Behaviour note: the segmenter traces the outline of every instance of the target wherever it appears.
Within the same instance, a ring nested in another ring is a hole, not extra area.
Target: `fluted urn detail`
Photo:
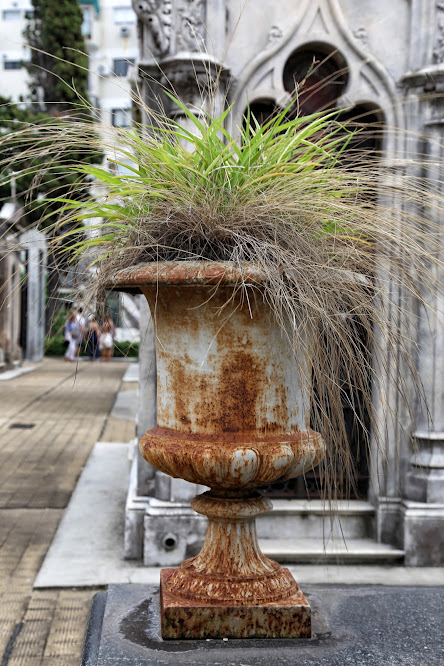
[[[311,430],[278,436],[260,436],[250,441],[246,432],[241,435],[242,441],[236,441],[240,437],[232,434],[231,441],[215,436],[201,440],[197,440],[172,430],[158,427],[146,433],[139,444],[145,458],[159,470],[173,477],[220,489],[253,488],[296,477],[318,464],[323,456],[323,445],[319,434]]]
[[[309,607],[289,571],[263,555],[259,549],[255,526],[255,517],[271,510],[271,502],[255,490],[261,486],[298,476],[318,464],[324,454],[324,445],[319,434],[309,429],[309,361],[293,343],[293,333],[277,322],[264,296],[264,277],[255,266],[208,262],[159,262],[140,266],[121,272],[116,279],[116,289],[139,289],[147,298],[155,324],[158,391],[157,427],[147,432],[140,441],[141,455],[154,466],[167,474],[210,487],[210,491],[195,498],[191,506],[209,519],[206,538],[201,552],[174,570],[164,571],[161,579],[163,638],[228,636],[308,636],[310,629]],[[243,609],[244,622],[240,623],[237,609]],[[230,622],[222,608],[230,608]]]

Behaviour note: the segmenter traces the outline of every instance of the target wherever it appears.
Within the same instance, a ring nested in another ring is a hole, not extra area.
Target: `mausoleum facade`
[[[436,163],[443,160],[444,92],[444,3],[432,0],[360,0],[289,0],[254,2],[239,0],[132,0],[138,19],[139,49],[139,75],[146,105],[156,108],[164,86],[171,86],[193,110],[201,106],[202,90],[208,88],[208,74],[219,83],[213,90],[213,114],[233,103],[235,124],[241,126],[248,104],[259,119],[288,104],[302,79],[309,77],[314,94],[300,96],[301,112],[309,113],[331,105],[379,129],[366,147],[381,154],[395,172],[409,168],[409,159],[423,153]],[[337,507],[349,545],[364,540],[369,547],[357,548],[354,558],[400,560],[411,566],[431,566],[444,564],[444,332],[441,324],[425,321],[419,328],[417,365],[427,397],[430,415],[418,406],[415,420],[390,388],[382,399],[375,389],[373,408],[385,431],[384,454],[372,450],[359,495]],[[144,559],[145,564],[175,565],[196,551],[204,536],[204,521],[189,508],[189,501],[196,493],[196,487],[156,471],[135,454],[126,510],[125,556]],[[259,521],[258,532],[270,545],[270,554],[276,556],[271,542],[282,535],[301,540],[325,535],[321,502],[307,486],[305,496],[300,491],[277,498],[273,519]],[[141,368],[138,437],[155,424],[155,356],[151,323],[147,310],[141,337]],[[281,547],[280,558],[299,562],[316,559],[316,550],[295,551],[290,542]],[[403,382],[403,368],[396,357],[387,353],[386,366]],[[422,294],[442,316],[444,309],[441,294]],[[433,186],[437,175],[432,171],[425,174]],[[420,301],[406,305],[421,311]]]

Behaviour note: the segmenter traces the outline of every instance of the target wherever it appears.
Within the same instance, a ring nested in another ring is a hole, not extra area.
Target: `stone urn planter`
[[[263,555],[258,546],[255,517],[272,509],[271,502],[256,491],[258,487],[297,476],[317,465],[323,456],[324,446],[320,435],[309,429],[307,371],[299,376],[304,364],[275,319],[263,296],[263,275],[251,265],[241,267],[231,263],[195,262],[160,262],[138,266],[118,273],[114,288],[142,292],[148,301],[155,324],[158,386],[157,427],[148,431],[140,441],[141,452],[145,459],[162,472],[212,488],[192,501],[193,510],[208,517],[208,528],[201,552],[175,569],[163,569],[161,575],[161,616],[163,638],[258,637],[307,637],[311,635],[310,606],[289,571]]]

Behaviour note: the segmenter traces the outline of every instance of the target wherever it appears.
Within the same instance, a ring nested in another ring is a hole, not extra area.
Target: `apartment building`
[[[124,127],[129,125],[131,120],[131,102],[129,94],[130,86],[127,75],[130,65],[135,62],[138,50],[136,15],[132,9],[130,0],[79,0],[84,14],[83,31],[89,56],[89,67],[90,71],[89,84],[90,97],[93,104],[99,111],[102,122]]]
[[[30,53],[24,41],[23,34],[28,17],[32,15],[32,5],[30,0],[0,0],[0,96],[8,97],[17,102],[27,97],[28,93],[29,77],[23,63],[30,60]]]
[[[131,6],[131,0],[79,0],[83,14],[83,32],[89,57],[89,91],[91,101],[97,109],[102,122],[119,126],[128,126],[131,119],[130,111],[131,103],[129,95],[130,86],[127,76],[129,65],[135,61],[137,54],[137,35],[136,16]],[[33,11],[31,0],[0,0],[0,95],[11,98],[15,102],[25,102],[29,94],[29,76],[23,64],[31,58],[22,34]]]

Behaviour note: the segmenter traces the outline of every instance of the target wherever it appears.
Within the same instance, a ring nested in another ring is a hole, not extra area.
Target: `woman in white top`
[[[113,337],[109,323],[105,321],[102,326],[102,331],[100,335],[99,341],[99,345],[101,356],[102,361],[107,362],[111,360],[113,353]]]
[[[73,312],[65,327],[64,334],[65,342],[69,343],[65,354],[65,361],[74,362],[78,360],[79,346],[80,345],[82,336],[80,326],[77,320],[76,312]]]

